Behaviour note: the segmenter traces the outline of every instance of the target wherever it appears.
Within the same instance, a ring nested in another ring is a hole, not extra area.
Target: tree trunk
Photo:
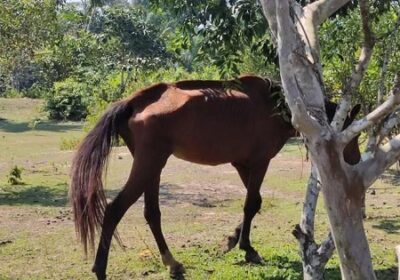
[[[359,59],[343,89],[343,97],[331,126],[327,121],[324,109],[324,86],[319,53],[318,27],[328,18],[350,1],[348,0],[323,0],[313,1],[302,7],[297,1],[283,0],[260,0],[274,42],[278,49],[281,79],[286,99],[292,115],[292,125],[304,135],[313,161],[318,169],[326,207],[335,244],[340,258],[342,279],[347,280],[365,280],[376,279],[372,266],[371,257],[363,225],[362,212],[362,202],[366,190],[390,164],[394,163],[400,155],[400,134],[394,137],[386,144],[378,148],[374,156],[352,166],[346,163],[343,158],[343,148],[364,130],[380,122],[400,105],[400,79],[396,76],[393,90],[384,103],[362,119],[349,125],[345,130],[341,130],[349,108],[352,94],[357,91],[372,56],[375,38],[369,23],[370,18],[367,0],[358,1],[360,9],[362,31],[364,40],[360,52]]]
[[[321,147],[317,158],[313,157],[318,163],[323,192],[324,199],[331,226],[331,230],[340,260],[341,266],[342,279],[347,280],[374,280],[376,279],[371,262],[371,256],[363,225],[362,204],[362,199],[364,195],[364,189],[361,177],[343,162],[343,158],[339,152],[332,147],[338,146],[332,141],[327,141],[318,145],[312,145]]]

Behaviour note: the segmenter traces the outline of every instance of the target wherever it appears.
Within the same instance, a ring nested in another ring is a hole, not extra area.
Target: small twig
[[[146,250],[150,251],[151,257],[153,264],[157,264],[157,266],[159,262],[157,257],[153,250],[151,248],[147,243],[144,238],[140,233],[140,232],[135,225],[134,228],[140,241],[145,245]]]

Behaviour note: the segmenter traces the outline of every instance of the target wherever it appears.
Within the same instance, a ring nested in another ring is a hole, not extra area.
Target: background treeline
[[[254,73],[279,79],[278,66],[274,48],[269,37],[266,21],[259,6],[253,0],[208,1],[182,0],[76,0],[76,2],[57,0],[9,0],[0,2],[0,93],[0,97],[12,97],[17,96],[46,99],[45,109],[51,119],[64,120],[83,120],[90,114],[95,118],[107,104],[147,85],[157,82],[191,78],[206,79],[228,78],[244,73]],[[395,27],[399,24],[396,13],[399,9],[398,1],[376,1],[371,6],[373,28],[378,37],[378,46],[358,97],[367,111],[376,104],[376,91],[382,99],[390,86],[394,72],[400,65],[400,54],[393,51],[400,45],[399,33]],[[358,2],[354,1],[340,12],[341,17],[332,17],[320,30],[322,37],[321,49],[324,62],[324,78],[327,83],[327,94],[332,97],[339,93],[357,58],[361,46],[359,13],[356,8]]]

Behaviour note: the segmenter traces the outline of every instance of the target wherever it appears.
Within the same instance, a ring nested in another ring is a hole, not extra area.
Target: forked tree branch
[[[360,120],[354,122],[346,129],[339,134],[339,140],[342,144],[346,145],[348,143],[356,136],[364,130],[370,127],[378,122],[399,107],[400,103],[400,83],[399,76],[400,75],[396,74],[394,86],[388,99],[377,108],[366,116]]]

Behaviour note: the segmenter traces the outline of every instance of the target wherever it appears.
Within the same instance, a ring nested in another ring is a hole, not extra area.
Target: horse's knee
[[[107,204],[104,211],[104,219],[103,223],[105,222],[112,221],[116,221],[120,219],[122,217],[126,210],[124,209],[123,208],[121,202],[121,195],[118,195],[112,202]]]
[[[144,216],[147,222],[150,226],[161,219],[161,213],[159,209],[158,208],[156,209],[153,207],[145,207],[144,210]]]
[[[244,212],[246,216],[248,216],[252,217],[261,209],[262,201],[261,195],[258,192],[257,194],[251,197],[247,200],[245,205],[244,208]]]

